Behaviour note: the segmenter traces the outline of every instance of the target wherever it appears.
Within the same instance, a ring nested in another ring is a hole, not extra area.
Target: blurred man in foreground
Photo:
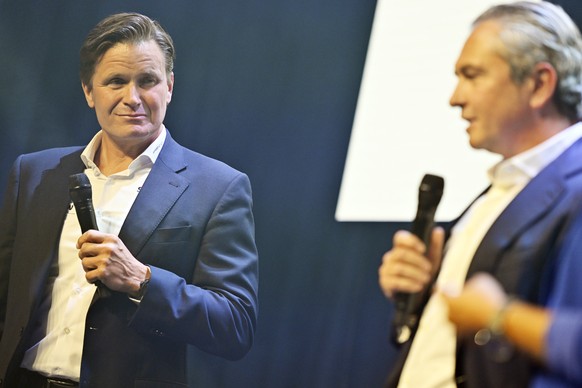
[[[379,283],[386,296],[391,297],[397,292],[415,293],[426,291],[427,298],[418,311],[420,319],[411,339],[402,346],[402,352],[388,381],[388,386],[409,387],[489,387],[526,386],[537,369],[531,358],[519,352],[509,354],[497,351],[492,343],[479,345],[465,338],[457,340],[455,328],[447,319],[447,306],[441,295],[430,293],[433,286],[443,284],[461,289],[467,277],[477,272],[487,272],[493,275],[506,291],[538,305],[545,303],[556,265],[556,256],[573,219],[582,204],[582,125],[577,124],[581,117],[582,41],[578,29],[562,9],[550,3],[526,1],[492,7],[477,18],[455,66],[458,83],[449,103],[461,108],[471,146],[501,155],[503,160],[488,171],[492,186],[471,205],[455,223],[445,247],[445,233],[439,228],[434,230],[431,247],[427,247],[415,236],[405,231],[395,233],[392,249],[384,255],[379,272]]]

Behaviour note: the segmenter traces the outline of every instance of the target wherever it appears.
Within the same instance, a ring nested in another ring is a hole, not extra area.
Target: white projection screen
[[[443,176],[445,180],[445,191],[436,215],[438,221],[447,221],[454,218],[488,185],[486,170],[498,160],[499,156],[483,151],[474,150],[469,146],[465,123],[460,117],[460,108],[451,108],[448,102],[456,84],[454,65],[470,29],[471,22],[484,10],[500,1],[484,0],[378,0],[354,122],[335,215],[337,221],[411,221],[416,213],[419,185],[425,173]]]

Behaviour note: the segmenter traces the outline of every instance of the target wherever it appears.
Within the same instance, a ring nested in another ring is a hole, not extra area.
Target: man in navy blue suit
[[[488,171],[492,186],[471,205],[453,225],[449,239],[445,242],[443,229],[434,229],[432,244],[427,247],[412,234],[402,231],[395,233],[392,250],[385,254],[379,272],[379,285],[388,298],[396,292],[422,293],[427,296],[415,312],[419,320],[411,327],[412,335],[402,346],[402,351],[387,385],[402,387],[525,387],[537,369],[537,362],[521,352],[498,352],[494,342],[478,344],[467,338],[457,338],[454,327],[447,317],[447,305],[440,294],[431,293],[434,285],[461,289],[466,279],[476,272],[487,272],[497,279],[505,290],[535,304],[546,304],[557,266],[557,256],[569,229],[582,204],[582,97],[582,39],[577,27],[561,8],[548,2],[521,1],[492,7],[476,19],[455,66],[458,81],[450,101],[451,105],[461,108],[471,146],[499,154],[503,159]]]
[[[173,64],[175,55],[172,39],[158,23],[141,14],[127,13],[110,16],[99,23],[87,36],[81,49],[81,83],[89,107],[94,109],[101,128],[86,147],[58,148],[20,156],[13,165],[0,219],[0,386],[30,388],[52,386],[111,387],[147,386],[174,387],[187,385],[187,345],[193,345],[206,352],[233,360],[243,357],[251,347],[256,326],[258,302],[258,257],[254,236],[251,188],[247,176],[224,164],[184,148],[174,141],[163,123],[174,85]],[[82,232],[68,193],[68,176],[85,172],[91,184],[98,228]]]

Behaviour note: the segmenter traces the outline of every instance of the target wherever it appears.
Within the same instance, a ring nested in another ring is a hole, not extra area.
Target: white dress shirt
[[[52,291],[46,295],[51,298],[46,325],[46,335],[26,352],[21,366],[48,376],[64,378],[79,381],[86,315],[96,290],[95,285],[88,283],[78,255],[76,243],[81,234],[80,226],[74,207],[71,202],[62,230],[58,254],[58,275],[54,280]],[[93,160],[101,143],[102,131],[97,133],[82,153],[81,158],[86,166],[85,173],[91,182],[93,203],[99,230],[109,234],[118,234],[129,211],[159,154],[166,137],[166,130],[162,127],[162,132],[150,146],[130,164],[126,170],[109,176],[103,175]]]

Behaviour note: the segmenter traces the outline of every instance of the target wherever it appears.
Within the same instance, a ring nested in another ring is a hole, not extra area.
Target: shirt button
[[[66,334],[70,334],[70,330],[68,327],[64,329],[64,333]]]

